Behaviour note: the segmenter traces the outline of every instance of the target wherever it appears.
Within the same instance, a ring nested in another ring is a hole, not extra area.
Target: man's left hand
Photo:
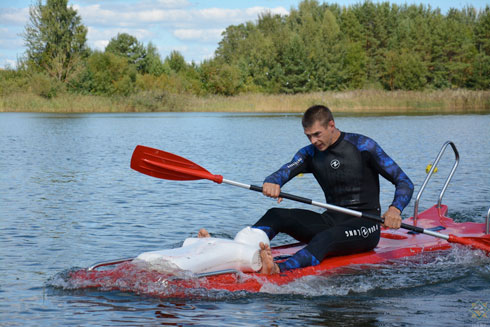
[[[386,212],[381,217],[385,219],[384,220],[383,226],[386,227],[396,229],[400,228],[402,221],[401,214],[400,210],[393,206],[390,206]]]

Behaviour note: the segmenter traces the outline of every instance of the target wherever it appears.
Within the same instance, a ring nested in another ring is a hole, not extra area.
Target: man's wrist
[[[401,210],[396,207],[392,205],[392,206],[389,207],[390,210],[396,210],[396,211],[400,216],[401,214]]]

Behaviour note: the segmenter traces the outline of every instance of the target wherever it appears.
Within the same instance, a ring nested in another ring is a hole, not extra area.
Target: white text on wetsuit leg
[[[378,225],[377,225],[367,228],[363,226],[360,228],[359,229],[347,230],[345,232],[346,237],[362,236],[362,237],[366,238],[371,234],[378,230]]]

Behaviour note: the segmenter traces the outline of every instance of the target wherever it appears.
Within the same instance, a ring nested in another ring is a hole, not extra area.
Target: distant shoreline
[[[447,114],[490,113],[490,91],[454,90],[428,91],[392,91],[370,90],[354,90],[352,91],[333,91],[291,95],[279,94],[243,94],[229,97],[223,96],[211,96],[201,97],[185,94],[175,94],[152,91],[143,92],[127,97],[112,97],[70,94],[66,93],[50,99],[41,97],[29,92],[8,94],[0,97],[0,112],[50,112],[55,113],[124,112],[240,112],[263,113],[300,113],[313,104],[325,104],[338,114],[383,115],[402,115]]]

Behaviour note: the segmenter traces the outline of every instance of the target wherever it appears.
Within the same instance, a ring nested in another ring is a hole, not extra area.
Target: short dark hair
[[[307,128],[312,126],[316,122],[314,121],[319,121],[323,126],[327,127],[329,122],[334,120],[333,114],[328,107],[321,105],[314,105],[307,109],[303,115],[302,122],[303,128]]]

